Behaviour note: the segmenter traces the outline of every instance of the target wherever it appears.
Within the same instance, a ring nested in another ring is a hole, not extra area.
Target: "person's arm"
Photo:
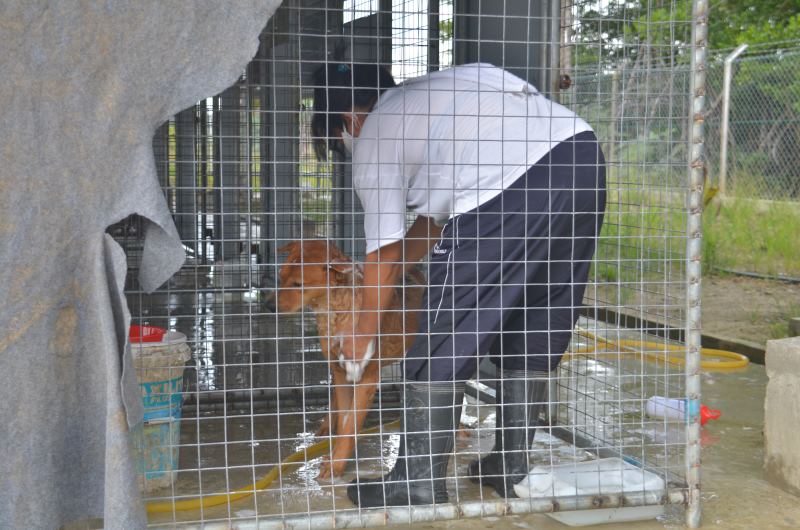
[[[342,356],[344,361],[363,361],[371,342],[375,339],[379,331],[381,314],[390,307],[396,292],[396,287],[401,285],[403,273],[425,256],[441,234],[441,229],[430,218],[419,216],[408,231],[403,239],[384,246],[366,255],[363,270],[363,282],[361,290],[361,305],[356,316],[353,340],[345,340],[342,346]]]
[[[436,225],[432,218],[423,216],[418,216],[407,232],[404,238],[404,253],[405,271],[412,267],[430,252],[431,247],[441,238],[442,227]]]
[[[403,240],[385,246],[371,253],[366,256],[363,271],[363,282],[361,290],[361,305],[356,316],[355,334],[357,338],[353,359],[359,359],[363,356],[366,346],[377,334],[380,327],[380,316],[392,303],[396,288],[401,282],[404,270],[402,255]]]

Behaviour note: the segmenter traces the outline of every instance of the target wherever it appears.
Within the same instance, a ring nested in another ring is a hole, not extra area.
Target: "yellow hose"
[[[329,439],[314,444],[298,451],[286,458],[280,465],[273,468],[263,477],[255,483],[228,493],[209,495],[184,500],[172,501],[151,502],[147,504],[147,514],[168,513],[180,511],[196,510],[226,504],[251,496],[258,491],[264,490],[272,484],[279,475],[288,471],[292,466],[301,464],[308,458],[315,458],[328,452],[330,445]],[[378,432],[382,430],[397,430],[400,426],[401,421],[397,420],[389,423],[364,430],[361,434],[369,434]]]
[[[251,496],[258,491],[266,490],[282,473],[287,472],[291,467],[325,454],[330,450],[330,439],[313,444],[292,454],[255,483],[228,493],[202,496],[185,500],[153,502],[147,503],[147,513],[152,514],[194,510],[226,504]],[[592,354],[603,355],[637,355],[656,362],[661,362],[680,366],[685,365],[685,346],[666,344],[658,342],[628,340],[612,341],[598,336],[582,329],[578,329],[577,334],[596,342],[599,346],[588,346],[566,353],[571,356]],[[701,356],[711,359],[721,359],[701,361],[700,365],[703,370],[728,371],[742,368],[748,365],[749,359],[743,355],[718,349],[701,348]],[[400,426],[400,420],[363,430],[362,434],[376,433],[380,430],[397,430]],[[641,351],[648,348],[655,350],[666,350],[680,355],[670,355],[670,353]]]
[[[587,346],[568,353],[566,355],[580,355],[595,354],[616,356],[621,354],[641,356],[650,360],[680,366],[685,365],[685,346],[647,341],[625,340],[614,341],[603,338],[580,328],[575,332],[581,336],[597,342],[598,346]],[[749,364],[749,359],[744,355],[728,351],[709,348],[701,348],[700,355],[707,359],[700,362],[701,369],[708,371],[729,371],[744,368]],[[655,352],[649,350],[662,350]]]

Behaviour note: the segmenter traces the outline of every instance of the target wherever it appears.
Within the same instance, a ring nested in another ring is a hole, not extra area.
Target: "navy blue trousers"
[[[429,286],[423,301],[419,333],[405,358],[405,378],[418,381],[447,381],[468,379],[476,373],[480,360],[486,355],[501,369],[555,370],[567,348],[581,308],[589,271],[605,209],[605,161],[594,133],[586,131],[560,143],[501,194],[471,211],[451,218],[445,226],[440,240],[434,247],[429,258]]]

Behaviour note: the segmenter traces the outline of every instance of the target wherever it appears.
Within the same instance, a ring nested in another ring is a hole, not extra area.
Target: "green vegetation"
[[[782,274],[800,278],[800,204],[787,202],[758,201],[731,197],[720,203],[712,203],[705,213],[703,226],[704,232],[703,256],[707,274],[721,268],[739,270],[771,275]]]
[[[680,270],[684,263],[687,214],[681,193],[659,194],[654,191],[620,188],[621,184],[612,180],[605,219],[597,254],[597,264],[592,276],[601,281],[628,284],[643,281],[658,281]],[[721,269],[744,271],[768,275],[781,275],[800,277],[800,204],[789,202],[758,201],[740,198],[728,198],[723,201],[716,199],[707,207],[703,217],[703,236],[702,259],[704,275],[719,274]]]
[[[613,182],[609,187],[610,191],[605,219],[597,252],[597,278],[605,281],[618,282],[626,284],[639,281],[650,281],[663,278],[668,272],[665,267],[682,267],[682,257],[685,253],[686,212],[667,198],[658,198],[650,196],[641,190],[618,189]]]
[[[767,320],[770,325],[770,339],[779,339],[789,337],[789,319],[800,315],[800,303],[789,303],[789,304],[779,308],[779,311],[775,314],[767,316]],[[776,303],[780,304],[779,299]]]
[[[797,40],[800,35],[800,0],[759,0],[755,2],[751,0],[716,0],[711,3],[711,15],[709,21],[709,43],[712,49],[731,48],[742,43],[754,44],[765,43],[773,43],[772,48],[780,47],[780,43],[790,39]],[[690,3],[686,0],[680,1]]]
[[[602,4],[590,2],[578,4],[577,20],[580,22],[576,36],[576,42],[593,43],[603,42],[603,46],[578,46],[576,65],[603,65],[616,66],[623,58],[636,62],[643,43],[654,45],[674,62],[689,61],[688,54],[680,54],[681,44],[687,44],[690,37],[688,29],[692,14],[692,0],[679,0],[672,2],[664,2],[664,7],[655,7],[651,0],[634,0]],[[797,40],[800,35],[800,0],[715,0],[710,3],[708,34],[709,47],[713,50],[732,48],[742,43],[766,45],[761,50],[778,49],[788,40]]]
[[[685,158],[686,122],[672,118],[685,112],[670,95],[686,93],[692,0],[657,3],[634,0],[620,3],[581,3],[576,6],[573,65],[587,94],[609,94],[608,100],[598,101],[596,97],[571,102],[578,112],[594,124],[600,138],[614,145],[605,147],[616,166],[610,166],[609,188],[618,191],[610,197],[595,272],[599,279],[621,283],[659,281],[683,267],[686,241],[685,172],[674,163]],[[708,39],[713,66],[714,50],[728,50],[744,42],[761,53],[772,52],[773,61],[739,61],[731,101],[731,122],[749,125],[733,129],[731,141],[737,158],[729,177],[740,197],[757,197],[739,186],[744,181],[754,189],[780,189],[781,198],[799,197],[800,191],[794,171],[800,100],[800,80],[797,55],[775,52],[800,41],[800,0],[713,0],[710,6]],[[714,274],[721,268],[766,274],[800,276],[800,204],[729,199],[722,203],[712,201],[703,218],[703,273]],[[709,93],[718,94],[721,76],[709,76]],[[625,90],[624,107],[616,104]],[[708,128],[709,142],[716,132]]]

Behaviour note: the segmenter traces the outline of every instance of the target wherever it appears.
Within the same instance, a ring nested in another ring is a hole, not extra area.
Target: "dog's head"
[[[277,250],[287,253],[287,259],[280,269],[278,288],[267,302],[267,307],[272,311],[283,313],[298,312],[302,307],[311,306],[317,300],[329,296],[328,289],[332,287],[353,285],[353,274],[355,266],[352,260],[331,243],[324,240],[294,241]]]

